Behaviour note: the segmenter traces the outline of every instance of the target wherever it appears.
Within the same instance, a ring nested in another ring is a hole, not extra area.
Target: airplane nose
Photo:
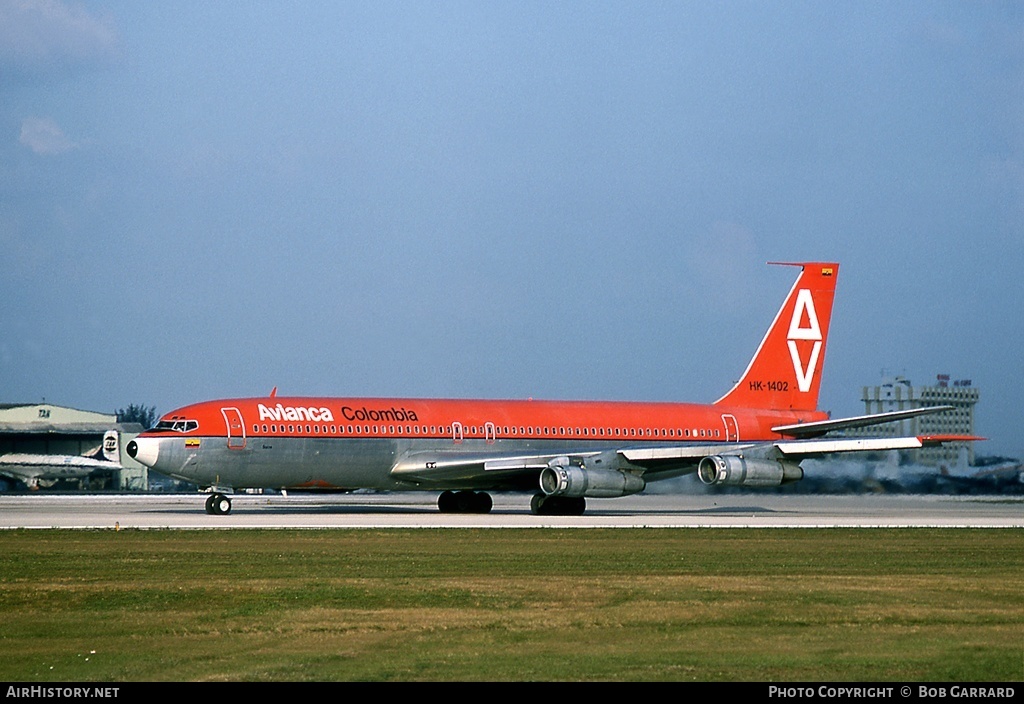
[[[126,450],[127,454],[134,459],[144,465],[152,467],[156,464],[159,454],[159,440],[155,438],[150,438],[138,437],[128,443]]]

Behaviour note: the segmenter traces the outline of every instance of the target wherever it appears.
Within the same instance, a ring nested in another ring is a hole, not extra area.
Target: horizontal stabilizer
[[[935,434],[929,435],[919,436],[924,445],[929,447],[954,442],[970,442],[987,440],[988,438],[980,436],[955,434]]]
[[[772,427],[773,432],[797,438],[805,438],[818,437],[832,431],[865,427],[878,424],[897,421],[909,418],[952,410],[954,406],[944,405],[866,415],[837,419],[833,419]]]

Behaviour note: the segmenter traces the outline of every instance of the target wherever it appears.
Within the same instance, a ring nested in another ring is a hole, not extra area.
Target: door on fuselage
[[[725,429],[725,438],[727,442],[737,442],[739,439],[739,432],[737,419],[732,414],[723,414],[722,419]]]
[[[239,409],[232,407],[221,409],[226,422],[227,438],[227,447],[230,449],[243,449],[246,445],[246,440],[244,422]]]

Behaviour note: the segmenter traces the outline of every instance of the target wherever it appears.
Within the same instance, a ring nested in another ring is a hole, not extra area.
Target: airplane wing
[[[938,435],[889,438],[849,438],[773,441],[667,446],[642,446],[532,454],[433,452],[408,453],[392,466],[391,475],[412,488],[506,490],[535,490],[540,486],[545,494],[564,493],[580,496],[614,497],[642,491],[648,482],[694,473],[706,484],[741,485],[755,487],[776,486],[803,478],[802,460],[841,453],[913,449],[949,442],[980,439],[970,436]]]
[[[772,487],[803,479],[804,471],[799,463],[804,459],[822,457],[839,453],[914,449],[942,444],[946,442],[978,440],[982,438],[962,435],[934,435],[890,438],[849,438],[771,441],[750,444],[707,447],[673,447],[626,449],[618,451],[631,465],[643,467],[644,482],[695,472],[704,484],[755,487]]]
[[[438,451],[410,453],[399,459],[390,470],[394,478],[421,487],[469,486],[510,489],[536,488],[538,475],[548,469],[556,470],[576,467],[598,477],[603,472],[630,473],[649,481],[696,472],[704,465],[710,473],[712,467],[704,461],[716,458],[730,466],[744,465],[744,471],[764,471],[788,481],[803,475],[796,464],[804,459],[847,453],[915,449],[948,443],[980,440],[984,438],[965,435],[929,435],[872,438],[824,437],[829,431],[860,427],[947,410],[947,405],[779,427],[772,430],[794,438],[787,439],[729,443],[674,445],[642,445],[611,448],[604,450],[566,448],[554,453],[521,454],[444,452]]]
[[[655,472],[682,468],[689,465],[695,468],[703,458],[718,455],[733,455],[772,460],[791,459],[798,461],[805,459],[852,452],[873,452],[931,447],[950,442],[963,442],[984,440],[980,437],[964,435],[923,435],[919,436],[867,438],[846,438],[803,440],[790,440],[696,446],[658,447],[630,448],[618,450],[619,454],[631,463]]]
[[[948,434],[950,435],[927,435],[891,438],[846,438],[810,440],[783,441],[774,443],[774,447],[787,457],[804,458],[851,452],[880,451],[921,448],[938,446],[948,442],[965,442],[983,440],[984,438],[976,436]]]

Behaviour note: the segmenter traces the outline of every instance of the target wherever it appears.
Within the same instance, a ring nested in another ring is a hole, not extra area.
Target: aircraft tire
[[[586,507],[586,502],[584,497],[579,497],[570,500],[567,513],[564,515],[572,515],[581,516],[585,513]]]
[[[207,499],[207,512],[213,515],[226,515],[230,513],[231,509],[231,502],[229,498],[222,494],[216,493]]]
[[[457,511],[457,502],[455,492],[446,490],[441,493],[437,501],[438,508],[441,513],[453,513]]]
[[[531,501],[531,511],[532,515],[565,516],[579,516],[584,514],[586,506],[585,497],[577,497],[551,496],[540,493],[534,495]]]
[[[467,490],[456,492],[445,490],[438,498],[438,508],[441,513],[489,513],[493,505],[490,495],[485,492],[476,492]]]
[[[470,491],[460,491],[455,494],[456,508],[456,513],[470,513],[474,512],[475,504],[475,494]]]

